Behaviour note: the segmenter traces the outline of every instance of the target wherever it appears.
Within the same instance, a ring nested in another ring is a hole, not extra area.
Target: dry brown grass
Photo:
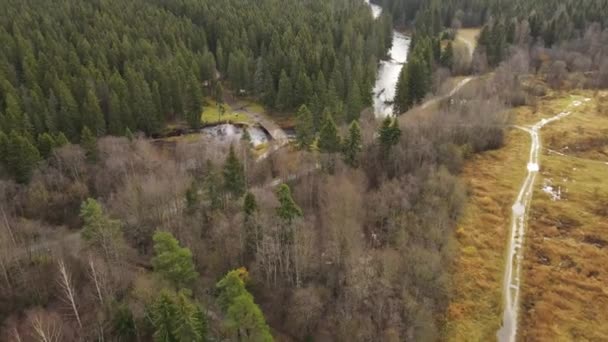
[[[608,341],[608,211],[603,209],[608,203],[608,164],[606,132],[608,128],[608,118],[599,114],[595,107],[597,103],[596,94],[581,91],[580,96],[592,98],[591,102],[573,111],[573,115],[544,129],[543,136],[544,147],[564,153],[566,156],[551,153],[546,150],[542,157],[542,170],[535,189],[530,215],[524,263],[524,285],[522,289],[522,311],[520,323],[521,339],[527,341]],[[547,181],[562,190],[562,199],[555,201],[546,193],[542,191],[542,184]],[[555,109],[563,104],[560,99],[541,104],[540,111]]]
[[[452,341],[488,341],[495,340],[495,335],[500,325],[501,301],[501,293],[504,253],[509,226],[510,210],[512,202],[525,175],[525,169],[529,139],[525,133],[512,129],[507,135],[506,144],[504,148],[474,156],[465,166],[463,176],[467,183],[470,195],[465,211],[458,225],[457,236],[461,252],[455,264],[454,281],[454,296],[448,310],[448,320],[446,339]]]
[[[604,140],[608,127],[608,119],[596,106],[596,100],[601,94],[579,92],[575,94],[549,94],[535,107],[518,108],[515,121],[519,125],[528,125],[552,116],[566,109],[574,100],[588,98],[593,100],[574,110],[571,116],[542,128],[543,147],[565,154],[560,156],[545,149],[541,158],[542,171],[537,180],[530,215],[523,272],[522,307],[519,334],[522,341],[608,341],[608,183],[605,179],[608,174],[608,157],[605,153],[608,143]],[[449,307],[446,339],[452,341],[493,341],[501,322],[502,305],[501,300],[504,256],[510,217],[510,208],[524,177],[529,148],[529,139],[526,133],[511,131],[507,136],[506,147],[476,156],[466,164],[463,176],[469,185],[470,197],[457,231],[461,252],[455,263],[454,280],[454,296]],[[562,200],[554,201],[542,189],[544,181],[562,189]]]

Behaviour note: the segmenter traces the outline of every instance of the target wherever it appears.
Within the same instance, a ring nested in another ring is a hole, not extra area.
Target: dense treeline
[[[370,104],[378,57],[383,57],[391,41],[390,19],[373,20],[368,8],[362,1],[346,0],[301,2],[293,0],[280,2],[269,0],[242,3],[238,1],[194,1],[182,0],[160,1],[81,1],[65,0],[54,2],[31,0],[23,1],[11,0],[0,3],[0,37],[3,43],[0,49],[0,131],[9,136],[14,131],[40,150],[39,136],[47,132],[54,137],[63,134],[69,141],[78,142],[85,126],[97,137],[105,134],[124,135],[128,129],[156,135],[167,121],[183,120],[195,125],[199,120],[204,95],[215,95],[216,69],[235,92],[256,95],[269,107],[282,111],[290,111],[305,103],[318,118],[326,107],[340,120],[357,118],[361,109]]]

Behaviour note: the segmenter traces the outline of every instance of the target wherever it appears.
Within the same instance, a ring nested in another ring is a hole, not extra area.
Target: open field
[[[522,311],[520,315],[519,339],[526,341],[608,341],[608,269],[608,182],[604,181],[608,173],[608,116],[597,111],[596,104],[602,94],[581,92],[570,94],[552,94],[541,100],[537,108],[523,107],[516,110],[515,124],[525,126],[560,113],[574,101],[581,101],[581,105],[572,109],[572,115],[544,127],[541,132],[543,147],[541,158],[541,171],[535,185],[525,244],[525,257],[523,265]],[[508,133],[505,147],[473,157],[465,166],[463,176],[469,187],[470,197],[457,231],[460,253],[455,265],[454,296],[449,308],[446,338],[452,341],[480,341],[495,340],[495,335],[501,323],[501,296],[504,258],[512,204],[524,176],[530,140],[526,133],[512,130]]]
[[[224,109],[224,113],[221,116],[219,112],[219,107],[217,103],[213,100],[205,99],[205,103],[201,117],[201,121],[205,124],[213,124],[222,122],[241,123],[247,124],[251,122],[250,117],[241,111],[236,110],[230,105],[225,103],[222,105]]]
[[[543,132],[544,151],[540,173],[531,207],[523,268],[524,281],[520,327],[522,340],[581,341],[608,341],[608,237],[608,156],[605,152],[608,147],[608,116],[600,115],[595,108],[599,97],[592,93],[581,93],[581,97],[592,99],[575,110],[571,116],[546,128]],[[540,105],[540,111],[555,111],[561,104],[561,98]]]
[[[454,297],[448,309],[448,326],[445,338],[451,341],[488,341],[495,340],[495,335],[501,323],[501,297],[504,255],[508,233],[512,202],[517,195],[521,181],[525,176],[525,165],[527,161],[530,140],[527,134],[518,130],[510,130],[507,135],[505,147],[499,150],[491,151],[475,156],[467,162],[462,175],[467,184],[469,192],[469,200],[457,229],[457,237],[459,244],[460,254],[455,266],[454,279]]]

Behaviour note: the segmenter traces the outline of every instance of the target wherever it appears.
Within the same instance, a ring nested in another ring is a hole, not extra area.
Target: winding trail
[[[499,342],[516,342],[519,305],[521,265],[523,258],[523,244],[526,230],[528,210],[532,199],[534,183],[540,168],[539,158],[541,147],[540,131],[545,125],[559,120],[571,114],[571,111],[565,111],[547,119],[543,119],[530,127],[515,127],[528,133],[532,139],[531,144],[528,164],[527,165],[527,175],[521,187],[517,198],[512,208],[511,229],[511,234],[505,268],[503,288],[503,299],[504,303],[503,320],[503,324],[497,333],[497,338]],[[574,101],[571,106],[578,107],[583,103],[579,101]]]

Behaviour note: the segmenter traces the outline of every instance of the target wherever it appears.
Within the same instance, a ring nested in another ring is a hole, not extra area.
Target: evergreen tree
[[[38,148],[39,151],[43,159],[47,159],[51,154],[52,149],[56,146],[56,143],[54,138],[48,133],[44,133],[39,135],[37,140]]]
[[[412,105],[412,101],[410,97],[409,75],[408,70],[407,64],[402,67],[400,72],[398,81],[396,87],[396,91],[394,101],[393,113],[396,115],[400,115],[410,109]]]
[[[280,206],[276,208],[277,216],[290,225],[294,219],[303,215],[301,208],[296,204],[292,197],[290,187],[286,184],[281,184],[277,191],[277,196]]]
[[[104,212],[100,204],[92,198],[89,198],[81,204],[80,217],[83,222],[82,237],[89,245],[105,254],[106,258],[118,258],[118,252],[124,242],[122,234],[121,226],[119,221],[110,219]]]
[[[95,136],[102,136],[105,132],[105,121],[101,109],[99,105],[99,101],[93,89],[89,88],[87,91],[85,101],[83,107],[82,113],[83,117],[83,125],[91,130]]]
[[[454,53],[453,49],[452,42],[448,42],[448,43],[445,49],[441,55],[441,65],[449,69],[452,69],[454,60]]]
[[[226,314],[227,321],[226,324],[231,334],[236,338],[237,336],[247,341],[266,342],[271,342],[273,339],[262,312],[255,303],[252,296],[245,287],[245,282],[248,277],[248,272],[243,268],[228,272],[217,284],[216,287],[218,291],[218,303]]]
[[[328,153],[335,153],[341,151],[341,140],[338,134],[336,125],[331,115],[326,114],[324,120],[319,136],[318,147],[321,152]]]
[[[344,158],[345,163],[355,168],[359,166],[359,155],[362,149],[362,139],[360,127],[357,121],[353,121],[349,128],[349,132],[348,136],[345,141],[343,150]]]
[[[55,137],[54,139],[55,143],[55,148],[59,148],[68,144],[69,144],[69,142],[63,132],[59,132]]]
[[[246,217],[249,217],[254,214],[257,210],[258,209],[257,204],[255,197],[251,192],[247,192],[244,198],[243,211],[244,212]]]
[[[148,310],[154,332],[153,337],[155,342],[201,342],[206,341],[207,330],[207,326],[205,317],[201,307],[191,299],[189,295],[183,290],[175,293],[163,289]]]
[[[363,102],[361,96],[361,90],[356,80],[353,80],[349,92],[347,100],[347,118],[348,122],[350,122],[358,120],[361,112],[363,108]]]
[[[6,150],[6,165],[7,169],[13,178],[19,183],[27,183],[31,178],[35,168],[40,158],[39,150],[26,138],[15,131],[12,131],[8,138],[8,144]]]
[[[297,120],[295,129],[296,131],[296,139],[298,144],[301,149],[308,149],[312,144],[314,140],[315,133],[314,132],[314,124],[312,114],[306,105],[302,105],[298,111],[297,116]]]
[[[6,165],[8,153],[9,143],[9,137],[2,131],[0,131],[0,164]]]
[[[187,121],[191,128],[196,129],[200,128],[201,122],[201,116],[203,104],[202,99],[202,92],[199,81],[197,80],[195,76],[191,74],[188,84],[187,89],[187,102],[185,107],[186,113],[186,117]]]
[[[94,162],[98,159],[97,141],[95,137],[86,125],[82,130],[81,135],[80,142],[82,147],[85,151],[87,158],[88,162]]]
[[[278,90],[276,98],[276,103],[275,105],[277,109],[281,111],[285,111],[291,108],[292,104],[293,92],[292,84],[290,79],[287,75],[287,73],[283,70],[280,75],[279,84]]]
[[[401,133],[397,120],[388,116],[384,120],[379,130],[379,138],[382,156],[387,157],[391,148],[396,145],[399,141]]]
[[[224,188],[225,192],[229,193],[234,198],[239,198],[244,194],[246,189],[244,169],[236,154],[232,145],[231,146],[228,155],[223,168]]]
[[[177,289],[187,288],[191,286],[198,276],[194,264],[191,251],[187,248],[180,246],[178,242],[171,233],[158,231],[153,235],[155,255],[151,261],[155,271],[168,281]]]

